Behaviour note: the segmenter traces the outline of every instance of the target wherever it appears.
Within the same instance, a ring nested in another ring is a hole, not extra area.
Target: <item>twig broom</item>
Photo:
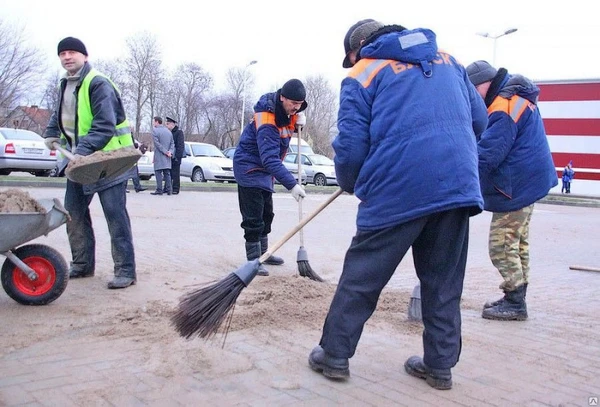
[[[242,290],[247,287],[257,274],[259,266],[325,208],[344,192],[339,188],[323,203],[257,259],[247,263],[221,280],[211,285],[193,291],[183,296],[171,319],[171,323],[180,335],[188,339],[197,336],[207,339],[215,335],[234,306]]]
[[[322,282],[324,281],[311,267],[308,260],[308,255],[304,245],[304,240],[303,227],[299,231],[300,246],[297,255],[297,262],[299,275],[315,281]],[[298,153],[297,157],[298,163],[298,183],[301,187],[302,181],[302,159],[303,157],[301,149],[301,137],[302,125],[298,125]],[[303,215],[302,204],[302,199],[298,200],[299,216],[299,221],[302,222]]]

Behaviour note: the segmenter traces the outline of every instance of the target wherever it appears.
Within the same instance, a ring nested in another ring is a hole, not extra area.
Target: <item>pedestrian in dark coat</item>
[[[175,147],[175,151],[172,157],[171,168],[171,175],[173,188],[172,189],[172,193],[176,195],[180,190],[180,171],[181,161],[184,156],[184,151],[185,147],[184,142],[184,132],[177,126],[177,122],[173,118],[166,116],[166,126],[172,133]]]

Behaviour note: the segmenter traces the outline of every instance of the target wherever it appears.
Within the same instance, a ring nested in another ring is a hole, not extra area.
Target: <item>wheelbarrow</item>
[[[68,266],[63,256],[56,250],[46,245],[40,244],[24,244],[50,232],[70,220],[70,216],[57,198],[52,199],[41,199],[37,202],[44,208],[46,213],[32,212],[18,212],[0,213],[0,254],[6,257],[1,269],[1,280],[3,288],[10,297],[19,303],[26,305],[45,305],[57,299],[64,291],[68,283]]]

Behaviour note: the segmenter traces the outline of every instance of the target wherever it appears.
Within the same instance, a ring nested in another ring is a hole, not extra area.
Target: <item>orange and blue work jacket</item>
[[[337,181],[344,191],[353,192],[360,201],[357,218],[357,229],[362,230],[376,230],[394,226],[435,213],[460,208],[468,208],[471,214],[482,212],[483,204],[478,175],[476,136],[486,130],[487,116],[484,102],[468,79],[465,68],[450,55],[437,49],[434,32],[426,29],[391,31],[378,37],[360,50],[360,59],[342,83],[338,119],[339,133],[333,142]]]
[[[279,91],[262,95],[254,108],[255,113],[252,120],[245,128],[240,138],[234,157],[234,175],[237,183],[244,187],[256,187],[273,193],[273,177],[290,191],[296,184],[296,179],[282,163],[289,146],[290,139],[293,135],[297,116],[293,115],[285,119],[286,123],[277,125],[277,111],[283,111],[282,105],[277,110],[276,106],[279,102]],[[306,109],[305,101],[299,111]]]
[[[519,75],[512,76],[507,74],[500,86],[497,94],[488,107],[489,122],[487,130],[481,135],[478,144],[480,178],[485,210],[493,212],[511,212],[527,207],[547,195],[550,189],[558,184],[558,180],[544,128],[542,118],[536,104],[540,89],[527,78]]]

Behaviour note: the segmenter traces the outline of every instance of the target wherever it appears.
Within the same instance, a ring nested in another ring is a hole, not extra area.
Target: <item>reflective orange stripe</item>
[[[259,113],[255,113],[254,118],[255,125],[257,130],[261,126],[266,124],[270,124],[275,125],[275,117],[274,113],[266,112],[261,112]]]
[[[261,112],[256,114],[255,112],[254,119],[255,126],[257,130],[263,125],[272,125],[276,127],[275,117],[275,113],[265,112]],[[293,136],[295,125],[297,119],[297,115],[291,116],[290,125],[280,128],[278,127],[279,132],[281,138],[289,138]]]
[[[361,59],[353,68],[348,75],[348,77],[354,78],[362,84],[366,88],[379,71],[393,62],[392,60],[372,59]]]
[[[495,112],[503,112],[507,114],[512,118],[515,123],[519,120],[524,111],[528,108],[535,109],[535,105],[523,98],[517,95],[515,95],[508,99],[501,97],[496,97],[493,102],[488,108],[488,114]]]

